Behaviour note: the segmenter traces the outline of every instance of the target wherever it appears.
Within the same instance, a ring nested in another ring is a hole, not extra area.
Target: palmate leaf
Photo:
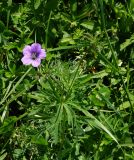
[[[53,141],[53,143],[57,144],[59,141],[59,140],[61,133],[61,128],[62,130],[61,126],[61,122],[63,119],[63,104],[59,104],[59,106],[57,103],[58,108],[56,113],[54,117],[50,119],[50,125],[47,125],[47,131],[48,129],[52,137]]]
[[[66,112],[68,121],[68,125],[72,125],[73,127],[74,117],[75,119],[75,114],[74,114],[72,109],[71,109],[69,105],[64,104],[64,108]]]
[[[48,130],[52,138],[54,144],[57,144],[59,141],[60,136],[61,132],[61,124],[58,120],[55,124],[55,120],[54,122],[55,119],[52,119],[51,123],[53,124],[47,126],[47,130]]]

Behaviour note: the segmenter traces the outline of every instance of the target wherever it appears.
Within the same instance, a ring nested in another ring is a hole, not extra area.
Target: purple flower
[[[38,67],[40,64],[41,63],[41,59],[44,59],[46,57],[46,53],[44,49],[42,49],[40,44],[38,43],[33,43],[30,47],[30,45],[25,46],[23,50],[23,55],[24,55],[22,59],[20,60],[22,61],[24,65],[28,65],[32,64],[33,67]]]

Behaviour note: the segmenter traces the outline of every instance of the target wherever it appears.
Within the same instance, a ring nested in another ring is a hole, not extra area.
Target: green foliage
[[[127,1],[103,0],[82,1],[78,0],[70,0],[66,1],[58,0],[32,0],[22,1],[10,0],[6,1],[2,0],[0,4],[0,100],[0,160],[12,159],[15,160],[24,160],[28,159],[33,160],[47,160],[51,159],[56,160],[96,160],[127,159],[134,160],[134,124],[133,120],[134,112],[134,95],[133,72],[134,58],[133,53],[134,33],[133,29],[134,19],[134,0]],[[35,42],[39,42],[47,52],[47,57],[37,69],[30,66],[24,66],[21,61],[23,47]]]

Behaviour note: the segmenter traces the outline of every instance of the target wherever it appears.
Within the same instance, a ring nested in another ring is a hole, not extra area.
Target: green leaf
[[[0,160],[5,160],[5,159],[7,155],[7,153],[5,153],[0,156]]]
[[[14,130],[14,124],[17,120],[18,119],[14,116],[10,117],[6,119],[5,120],[3,124],[0,128],[0,134],[4,134],[8,132],[12,132],[10,131]]]
[[[92,30],[93,30],[94,26],[94,22],[90,21],[86,21],[80,24],[80,25],[87,29]]]
[[[134,33],[129,39],[125,39],[127,40],[121,44],[120,47],[120,51],[124,50],[126,48],[130,45],[134,43]]]
[[[9,8],[12,4],[12,0],[8,0],[8,6]]]
[[[4,33],[3,32],[5,28],[5,26],[3,22],[1,20],[0,22],[0,33]]]
[[[78,156],[80,152],[80,143],[76,143],[76,147],[75,145],[76,148],[75,155]]]
[[[100,96],[98,95],[97,91],[93,91],[95,92],[89,96],[90,101],[96,106],[103,107],[105,104],[102,100]]]
[[[87,4],[86,6],[85,4],[85,8],[84,6],[80,11],[78,16],[76,17],[78,21],[79,20],[82,19],[90,15],[88,14],[93,11],[91,9],[91,7],[92,9],[91,4]]]
[[[93,75],[91,78],[102,78],[109,75],[108,74],[105,70],[101,70],[103,71],[97,72],[94,74]]]
[[[105,90],[106,88],[102,88],[97,92],[101,99],[103,103],[106,103],[109,108],[114,110],[116,113],[120,115],[120,111],[119,113],[116,108],[114,106],[110,101],[109,99],[110,97],[110,90],[107,88],[107,90]],[[106,91],[106,92],[105,93],[105,91]]]
[[[130,0],[128,1],[129,7],[132,13],[134,13],[134,9],[133,11],[134,7],[134,0]]]
[[[85,116],[89,117],[89,118],[94,120],[94,124],[97,125],[94,127],[97,127],[105,131],[115,142],[119,145],[119,144],[116,138],[111,132],[108,128],[107,130],[107,127],[102,124],[102,122],[101,122],[96,118],[94,117],[96,116],[94,116],[84,109],[79,106],[79,105],[72,103],[69,104],[71,105],[76,109],[80,111],[84,114],[85,114]]]
[[[91,80],[92,78],[91,74],[87,74],[80,76],[78,79],[80,84],[84,84]]]
[[[66,32],[65,31],[63,37],[60,41],[60,44],[63,45],[63,44],[66,45],[71,44],[75,44],[75,42],[72,37],[71,35]]]
[[[14,150],[14,158],[19,159],[17,158],[23,154],[23,150],[22,149],[18,149],[18,148]]]
[[[33,136],[32,137],[31,142],[39,145],[47,145],[47,141],[42,137],[44,136],[35,135]]]
[[[42,0],[35,0],[34,3],[34,8],[37,9],[38,9],[39,5],[40,7],[41,1]]]
[[[72,112],[69,106],[65,104],[64,107],[66,111],[68,120],[68,124],[71,125],[72,124],[73,126],[73,117]]]
[[[133,148],[134,147],[134,143],[127,143],[123,144],[121,144],[119,145],[127,148]]]
[[[118,111],[121,111],[126,109],[130,107],[130,102],[128,101],[123,102],[120,106],[119,105]],[[133,103],[131,104],[134,104],[134,100]]]
[[[70,0],[70,7],[73,17],[74,20],[75,18],[76,13],[77,15],[77,0]]]
[[[5,72],[5,76],[8,78],[11,78],[12,77],[12,73],[10,72]]]
[[[47,51],[50,52],[62,50],[72,49],[76,48],[80,48],[85,47],[90,45],[86,43],[84,44],[85,43],[81,44],[74,45],[66,46],[62,46],[55,48],[51,49],[53,48],[48,48]]]

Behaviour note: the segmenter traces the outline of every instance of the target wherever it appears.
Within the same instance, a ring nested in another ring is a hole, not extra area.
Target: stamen
[[[34,61],[37,57],[37,54],[38,53],[34,52],[32,54],[32,58]]]

